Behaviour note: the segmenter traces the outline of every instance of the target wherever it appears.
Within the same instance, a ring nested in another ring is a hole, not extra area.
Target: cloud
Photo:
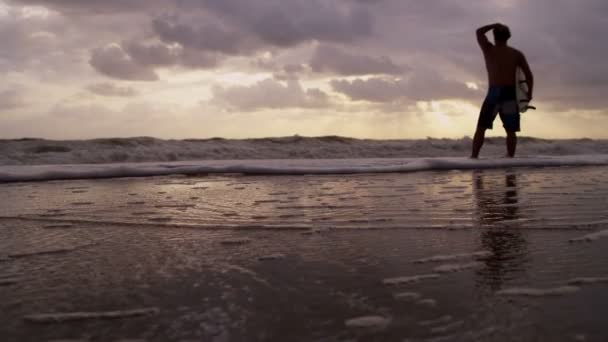
[[[372,78],[367,80],[361,79],[357,79],[352,81],[346,80],[332,80],[330,83],[334,91],[341,93],[347,96],[352,100],[358,101],[381,102],[391,102],[396,100],[405,96],[405,90],[407,87],[407,83],[399,79]]]
[[[133,97],[139,94],[136,90],[130,87],[123,87],[116,85],[112,83],[95,83],[97,84],[92,84],[86,87],[87,90],[93,93],[101,96],[118,97]]]
[[[358,55],[347,52],[338,48],[327,45],[319,45],[315,51],[310,63],[313,71],[318,72],[327,72],[345,76],[381,74],[392,75],[403,74],[404,68],[394,63],[390,58],[385,56],[377,57],[371,57],[362,55]]]
[[[15,89],[8,89],[10,90],[0,91],[0,110],[9,110],[18,108],[24,106],[25,103],[21,97],[20,92]]]
[[[305,89],[296,81],[287,81],[285,84],[272,79],[267,79],[250,86],[218,87],[213,87],[213,96],[211,103],[218,105],[227,107],[234,110],[249,111],[264,109],[308,108],[318,108],[327,106],[329,102],[328,95],[317,88]]]
[[[109,77],[122,80],[141,81],[154,81],[158,80],[158,76],[152,68],[139,64],[130,57],[119,44],[110,44],[104,47],[94,49],[91,54],[90,65],[100,73]]]
[[[179,55],[181,52],[179,48],[169,46],[162,44],[144,44],[139,42],[131,41],[121,45],[121,47],[127,55],[128,54],[131,59],[142,66],[152,66],[150,67],[172,65],[178,62]]]
[[[82,0],[7,0],[8,3],[12,3],[18,5],[38,5],[47,7],[64,13],[81,15],[84,14],[92,15],[109,14],[120,12],[131,12],[144,10],[148,8],[153,8],[164,3],[162,0],[94,0],[90,1]]]
[[[606,34],[605,19],[608,14],[608,3],[604,0],[521,0],[472,2],[464,0],[107,0],[0,0],[8,5],[0,13],[0,74],[10,83],[23,84],[34,101],[23,107],[12,107],[16,118],[33,111],[43,113],[56,100],[97,82],[99,74],[118,80],[158,80],[160,74],[167,81],[138,85],[144,94],[137,99],[154,102],[154,94],[175,94],[175,89],[198,87],[191,97],[217,95],[216,101],[232,111],[274,108],[315,107],[333,114],[339,109],[320,89],[315,100],[313,90],[304,89],[309,83],[322,90],[328,85],[346,98],[345,108],[361,108],[409,105],[418,100],[455,98],[480,104],[484,91],[475,92],[464,87],[464,82],[473,82],[484,88],[486,78],[482,55],[475,41],[475,27],[499,20],[510,25],[513,33],[512,44],[526,54],[536,76],[535,100],[540,110],[581,112],[585,110],[600,114],[608,105],[608,68],[604,67],[608,54],[608,46],[601,44]],[[270,74],[274,79],[258,87],[210,88],[223,73],[245,74],[253,79]],[[264,91],[280,93],[285,99],[268,98],[266,107],[259,99]],[[162,97],[165,102],[188,100],[189,94]],[[236,95],[240,90],[246,99],[240,100]],[[100,91],[121,94],[119,89]],[[260,56],[271,57],[257,63]],[[105,99],[88,97],[93,102]]]
[[[131,41],[120,44],[110,44],[102,48],[93,49],[91,54],[90,65],[100,73],[112,78],[123,80],[142,81],[156,81],[159,79],[156,73],[156,68],[181,66],[186,68],[197,69],[206,69],[215,67],[219,64],[219,60],[218,56],[210,53],[188,49],[178,45],[169,46],[162,43],[152,43],[146,44],[134,41]]]
[[[375,77],[367,79],[343,80],[332,80],[330,83],[334,91],[341,93],[356,101],[365,101],[381,103],[387,103],[399,100],[407,99],[411,101],[424,101],[450,99],[469,99],[480,97],[481,93],[475,90],[468,88],[465,83],[461,83],[443,78],[430,72],[422,75],[416,74],[407,78]]]

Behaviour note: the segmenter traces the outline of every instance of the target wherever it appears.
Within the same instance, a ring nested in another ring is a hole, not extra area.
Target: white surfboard
[[[525,74],[521,68],[517,68],[516,73],[516,95],[520,113],[525,113],[529,108],[534,110],[537,108],[529,105],[530,101],[528,97],[528,92],[529,88],[527,80]]]

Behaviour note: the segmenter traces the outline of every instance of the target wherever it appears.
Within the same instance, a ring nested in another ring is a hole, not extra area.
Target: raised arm
[[[520,52],[519,55],[519,60],[518,65],[522,70],[526,78],[528,86],[529,91],[528,92],[528,100],[532,100],[533,96],[534,84],[534,76],[531,70],[526,58],[524,54]]]
[[[493,46],[488,39],[486,35],[486,33],[492,30],[501,24],[495,23],[478,28],[476,32],[477,40],[480,46],[484,51],[488,48],[492,46]]]

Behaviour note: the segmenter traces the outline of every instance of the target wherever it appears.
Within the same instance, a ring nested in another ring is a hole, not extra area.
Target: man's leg
[[[512,158],[515,156],[517,141],[516,131],[506,131],[507,133],[506,146],[507,144],[507,152],[509,157]]]
[[[479,154],[480,151],[483,145],[485,138],[485,130],[487,130],[479,125],[478,125],[477,129],[475,133],[473,141],[471,158],[478,158]]]

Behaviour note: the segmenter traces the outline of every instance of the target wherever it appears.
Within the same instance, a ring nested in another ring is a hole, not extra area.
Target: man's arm
[[[488,48],[492,46],[493,46],[488,39],[486,35],[486,33],[492,30],[501,24],[495,23],[478,28],[476,32],[477,38],[477,40],[480,46],[484,51]]]
[[[534,82],[534,76],[531,70],[526,58],[524,54],[520,52],[519,54],[520,56],[518,65],[521,67],[524,74],[526,78],[529,90],[528,93],[528,100],[532,100],[533,96]]]

